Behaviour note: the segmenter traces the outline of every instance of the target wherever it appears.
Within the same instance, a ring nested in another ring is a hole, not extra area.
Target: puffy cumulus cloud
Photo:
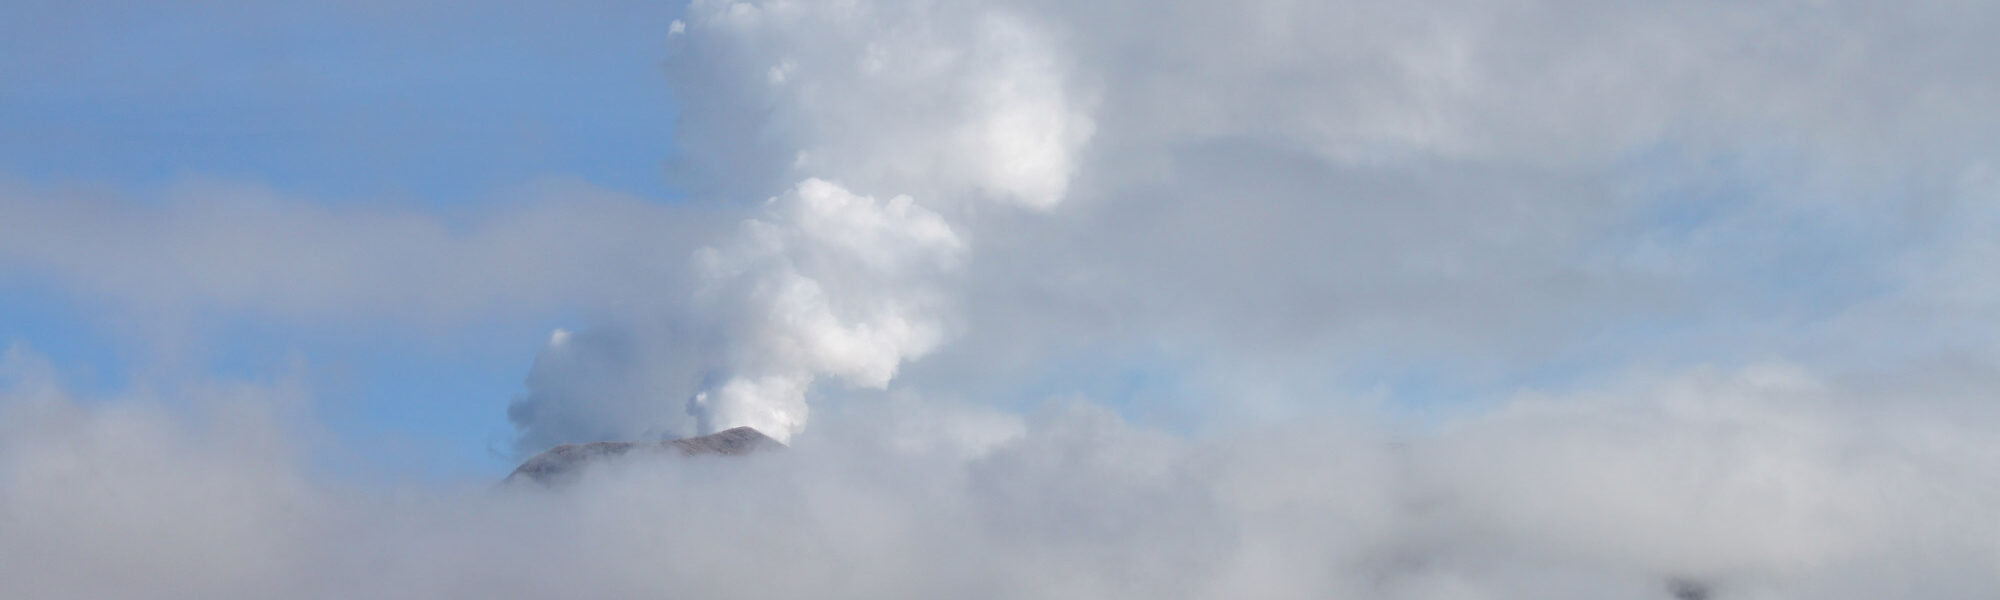
[[[914,418],[896,402],[841,404],[790,450],[735,458],[645,459],[599,464],[566,488],[396,487],[336,477],[310,467],[293,424],[266,407],[283,386],[224,385],[188,393],[202,409],[185,412],[153,399],[80,399],[35,373],[30,356],[14,351],[0,399],[0,525],[0,592],[10,597],[541,597],[579,594],[829,598],[977,594],[995,598],[1100,597],[1231,598],[1667,598],[1696,586],[1719,598],[1989,597],[2000,589],[2000,524],[1993,513],[2000,441],[1973,422],[1878,414],[1816,374],[1782,365],[1634,377],[1588,392],[1528,393],[1434,431],[1396,434],[1351,417],[1192,439],[1139,426],[1084,400],[1056,401],[1026,420],[949,402],[927,402]]]

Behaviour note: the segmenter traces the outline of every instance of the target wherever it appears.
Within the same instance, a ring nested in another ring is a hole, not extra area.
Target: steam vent
[[[504,480],[502,484],[512,484],[527,480],[546,486],[554,486],[574,480],[587,465],[610,460],[634,452],[677,452],[683,456],[712,455],[735,456],[782,448],[786,446],[751,427],[743,426],[707,435],[655,442],[602,442],[561,445],[538,454],[524,462]]]

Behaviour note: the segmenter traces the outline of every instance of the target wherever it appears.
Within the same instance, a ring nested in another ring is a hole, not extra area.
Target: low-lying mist
[[[1697,370],[1669,377],[1634,377],[1587,395],[1520,395],[1496,409],[1416,428],[1392,427],[1361,414],[1194,437],[1136,425],[1087,400],[1053,400],[1025,418],[941,402],[913,412],[893,402],[855,401],[827,414],[789,449],[736,457],[641,457],[595,465],[569,486],[386,482],[340,475],[310,461],[309,439],[270,402],[282,389],[234,385],[199,391],[189,412],[150,399],[79,399],[42,379],[16,377],[0,407],[0,594],[9,597],[253,598],[650,596],[808,598],[955,597],[1006,598],[1667,598],[1701,591],[1713,598],[1988,597],[2000,589],[2000,527],[1991,508],[2000,500],[2000,441],[1988,430],[1943,414],[1870,412],[1797,367],[1766,365],[1730,372]]]

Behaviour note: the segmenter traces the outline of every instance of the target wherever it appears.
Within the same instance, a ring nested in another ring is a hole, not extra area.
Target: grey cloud
[[[295,424],[268,410],[264,396],[287,392],[242,385],[195,393],[198,419],[143,398],[100,403],[18,374],[6,390],[0,444],[0,589],[11,597],[132,596],[161,597],[540,597],[578,594],[755,597],[881,597],[885,596],[1275,598],[1670,597],[1677,582],[1700,581],[1718,598],[1808,597],[1866,598],[1917,589],[1931,597],[1985,597],[1995,592],[1994,436],[1973,425],[1921,416],[1882,421],[1815,375],[1786,365],[1634,377],[1585,394],[1530,394],[1437,431],[1390,434],[1357,421],[1318,421],[1191,439],[1140,427],[1087,402],[1053,402],[1006,440],[965,455],[896,444],[897,406],[857,402],[828,414],[790,450],[741,459],[633,461],[600,465],[575,486],[545,493],[470,486],[386,487],[317,475],[300,457]]]
[[[1171,346],[1239,362],[1292,364],[1311,378],[1365,364],[1448,365],[1449,376],[1488,381],[1500,393],[1530,372],[1589,370],[1631,361],[1685,364],[1790,355],[1849,364],[1965,347],[1952,332],[1984,313],[1930,312],[1933,295],[1981,278],[1939,273],[1941,254],[1971,259],[1991,225],[1956,198],[1989,161],[1978,136],[1996,124],[1975,107],[1995,94],[1975,22],[1993,22],[1984,9],[1941,2],[1875,12],[1868,5],[1763,3],[1669,8],[1649,5],[1539,3],[1505,8],[1348,2],[1133,5],[1027,5],[1022,9],[1052,30],[1098,98],[1097,125],[1068,204],[1050,217],[978,214],[967,235],[982,242],[969,271],[972,303],[966,336],[910,370],[910,377],[942,385],[1004,365],[998,388],[1044,367],[1052,348]],[[1220,395],[1263,374],[1222,365]]]
[[[660,321],[622,321],[620,327],[601,327],[579,332],[557,331],[537,356],[525,380],[525,389],[508,405],[508,417],[519,429],[514,451],[523,458],[560,443],[678,437],[697,434],[697,423],[686,410],[685,401],[711,382],[706,380],[710,371],[720,366],[707,352],[718,345],[697,327],[676,327]]]
[[[150,227],[49,202],[16,201],[7,257],[102,294],[295,315],[455,315],[522,284],[521,307],[575,301],[620,306],[617,319],[546,348],[511,410],[525,450],[560,442],[694,433],[684,402],[795,346],[796,335],[746,336],[780,319],[756,285],[790,273],[837,292],[803,312],[863,326],[876,300],[936,295],[935,309],[890,315],[944,332],[929,344],[868,346],[864,386],[809,386],[816,421],[788,451],[745,461],[611,465],[568,492],[517,496],[465,489],[384,490],[329,482],[287,459],[276,428],[250,417],[216,419],[235,435],[215,437],[143,402],[77,403],[56,386],[16,384],[0,442],[0,573],[24,595],[520,595],[1455,598],[1673,597],[1698,584],[1713,598],[1992,597],[2000,588],[1991,407],[1993,295],[1981,276],[1991,248],[1992,8],[1976,3],[1436,4],[1269,1],[1238,3],[696,3],[676,48],[688,186],[726,201],[781,200],[729,239],[650,244],[681,215],[610,201],[552,222],[532,207],[457,231],[423,218],[242,200],[256,227]],[[870,244],[756,245],[793,226],[783,191],[813,176],[869,198],[908,194],[966,244],[955,270],[904,273],[821,267],[861,257]],[[1171,371],[1183,389],[1053,404],[1026,420],[982,405],[1025,405],[1075,383],[1044,375],[1066,367],[1093,378],[1092,360]],[[1435,406],[1335,385],[1399,370],[1473,382]],[[700,245],[764,262],[706,297],[680,268]],[[1191,395],[1206,429],[1170,433],[1133,422],[1173,394]],[[445,263],[400,260],[441,253],[594,269],[474,269],[434,285]],[[229,561],[168,563],[155,553],[213,546]],[[173,201],[154,215],[223,217],[241,211]],[[111,230],[109,251],[49,234]],[[129,530],[148,534],[129,553],[93,551]],[[365,249],[317,233],[390,231]],[[242,250],[270,246],[330,261],[268,259]],[[1292,421],[1229,419],[1267,402]],[[843,370],[804,360],[806,380]],[[1027,141],[992,134],[1020,118]]]
[[[1977,108],[1993,97],[1991,50],[1978,32],[1995,18],[1990,7],[1951,1],[1908,3],[1889,9],[1865,2],[1766,2],[1665,6],[1643,3],[1535,2],[1500,6],[1475,3],[1413,4],[1365,2],[1148,3],[1017,3],[1058,30],[1089,76],[1101,79],[1105,97],[1102,137],[1133,137],[1156,147],[1191,138],[1236,134],[1289,140],[1340,160],[1369,164],[1421,155],[1542,165],[1591,165],[1664,142],[1724,151],[1747,144],[1799,145],[1836,155],[1877,159],[1976,149],[1978,131],[1990,131],[1995,123]]]
[[[1985,162],[1981,137],[1997,124],[1982,108],[1997,93],[1980,24],[1995,20],[1986,8],[1939,1],[1883,10],[1863,3],[1764,3],[1668,7],[1636,3],[1433,4],[1265,2],[1223,4],[911,3],[695,2],[670,68],[686,98],[684,148],[695,188],[744,198],[775,197],[804,177],[821,177],[867,195],[907,194],[944,216],[969,244],[959,280],[934,282],[964,308],[946,317],[951,336],[897,373],[911,388],[993,399],[1048,385],[1046,374],[1081,356],[1144,363],[1151,352],[1179,353],[1205,412],[1230,413],[1248,388],[1304,406],[1327,402],[1328,388],[1414,371],[1469,388],[1451,401],[1486,400],[1538,379],[1578,377],[1626,365],[1738,364],[1778,355],[1833,366],[1973,351],[1954,313],[1925,312],[1945,295],[1962,294],[1990,226],[1958,195]],[[979,202],[1040,185],[995,173],[1067,173],[1060,204],[1042,213]],[[968,132],[1010,110],[1032,115],[1042,151],[1022,153]],[[970,167],[959,161],[1010,163],[1068,165],[1048,170]],[[1020,95],[992,94],[991,81],[1013,81]]]

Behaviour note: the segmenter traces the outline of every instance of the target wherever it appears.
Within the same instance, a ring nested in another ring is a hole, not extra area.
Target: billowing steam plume
[[[957,264],[965,245],[940,216],[903,195],[884,201],[857,195],[824,180],[808,179],[772,202],[768,216],[744,222],[737,236],[727,246],[701,249],[695,260],[706,283],[697,304],[714,318],[728,324],[727,375],[689,400],[688,410],[705,434],[746,424],[783,441],[803,428],[808,417],[805,395],[815,379],[824,374],[858,386],[885,388],[904,359],[924,354],[943,341],[945,298],[935,282]]]
[[[1004,11],[965,16],[928,6],[877,7],[861,4],[695,2],[677,36],[715,61],[712,85],[749,88],[748,97],[766,104],[792,161],[779,176],[795,181],[725,242],[699,250],[694,258],[699,287],[688,319],[712,330],[714,358],[685,407],[698,434],[747,425],[786,441],[808,422],[807,396],[815,382],[829,378],[857,387],[886,388],[903,361],[922,356],[946,340],[953,294],[949,278],[970,248],[940,210],[982,201],[1046,211],[1065,196],[1076,157],[1093,130],[1087,99],[1075,97],[1048,41]]]

